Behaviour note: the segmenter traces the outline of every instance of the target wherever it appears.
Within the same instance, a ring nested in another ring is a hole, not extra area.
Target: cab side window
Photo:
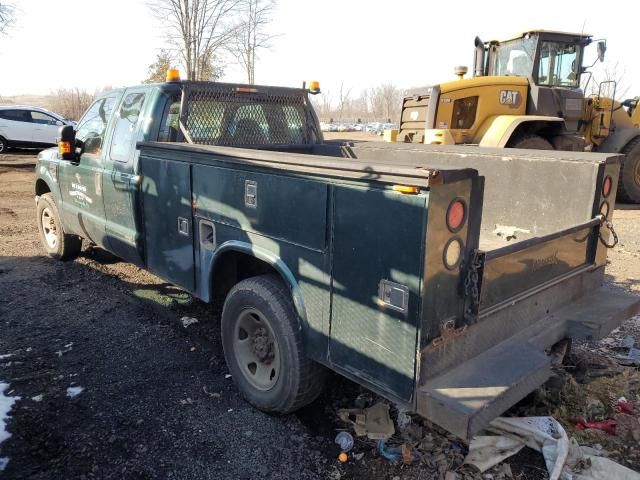
[[[178,137],[179,128],[180,100],[174,100],[168,106],[164,120],[161,125],[158,136],[158,141],[163,142],[176,142]]]
[[[135,146],[134,142],[138,133],[137,126],[144,104],[145,94],[139,92],[126,95],[116,115],[116,120],[111,148],[110,154],[111,160],[122,162],[127,162],[131,157],[131,153]]]
[[[105,132],[109,121],[113,113],[116,97],[112,96],[101,98],[95,101],[79,122],[76,132],[76,137],[83,149],[83,154],[101,155]]]

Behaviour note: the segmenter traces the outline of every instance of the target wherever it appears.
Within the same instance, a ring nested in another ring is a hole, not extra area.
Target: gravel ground
[[[127,479],[274,478],[423,478],[420,468],[391,467],[379,458],[337,468],[334,442],[336,405],[349,408],[361,390],[356,385],[332,375],[325,395],[295,416],[270,416],[256,410],[241,399],[226,371],[216,321],[211,309],[150,274],[97,249],[87,248],[77,261],[62,264],[45,256],[38,237],[32,193],[34,155],[22,154],[0,156],[0,382],[10,383],[8,395],[21,397],[12,410],[8,430],[12,435],[0,448],[0,456],[11,459],[0,477],[10,479],[110,478]],[[640,294],[640,209],[621,206],[614,219],[622,244],[611,252],[607,280]],[[184,315],[199,319],[197,324],[184,328],[180,320]],[[67,391],[72,386],[83,390],[72,398]]]

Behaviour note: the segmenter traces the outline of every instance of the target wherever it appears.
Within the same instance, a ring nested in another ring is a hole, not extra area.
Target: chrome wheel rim
[[[261,391],[270,390],[277,382],[281,366],[279,349],[270,324],[261,312],[253,308],[245,308],[239,315],[234,330],[233,346],[235,359],[245,379],[255,388]]]
[[[58,241],[58,231],[56,223],[50,209],[47,207],[45,207],[42,212],[41,216],[41,220],[45,241],[48,247],[52,249],[56,248]]]

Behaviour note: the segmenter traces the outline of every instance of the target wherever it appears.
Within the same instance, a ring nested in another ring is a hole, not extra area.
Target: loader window
[[[545,41],[541,45],[538,79],[538,85],[544,85],[570,87],[574,88],[578,86],[579,72],[580,66],[578,64],[580,49],[579,45]]]
[[[500,76],[506,75],[515,76],[522,76],[529,77],[532,73],[535,53],[537,42],[537,36],[526,37],[502,43],[496,47],[494,57],[493,74]]]

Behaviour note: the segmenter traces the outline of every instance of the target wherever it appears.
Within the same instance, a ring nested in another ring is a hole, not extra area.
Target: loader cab
[[[586,71],[582,66],[584,48],[592,42],[591,35],[538,30],[525,33],[518,37],[504,41],[491,41],[484,44],[484,50],[487,54],[485,61],[484,55],[476,55],[484,64],[482,69],[477,67],[473,70],[491,76],[519,76],[528,78],[530,85],[527,104],[527,114],[564,118],[566,132],[578,132],[583,109],[584,93],[580,87],[581,75]]]

